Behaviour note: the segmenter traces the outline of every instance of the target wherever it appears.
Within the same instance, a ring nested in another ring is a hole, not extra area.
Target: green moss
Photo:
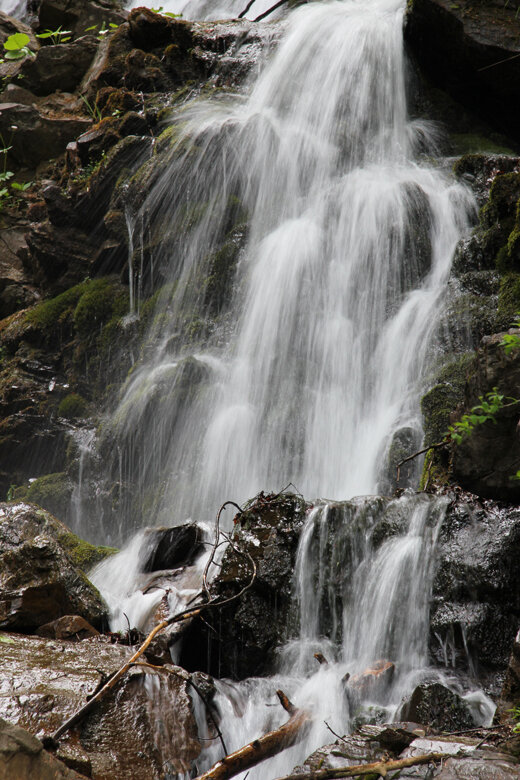
[[[67,419],[72,419],[84,417],[88,415],[88,403],[83,397],[76,393],[72,393],[63,398],[58,407],[58,416]]]
[[[500,282],[498,303],[497,324],[500,329],[508,329],[520,308],[520,273],[511,272],[504,275]]]
[[[58,537],[58,541],[74,564],[83,571],[87,572],[98,563],[105,558],[118,552],[116,548],[101,546],[96,546],[86,541],[81,539],[71,532],[67,531]]]
[[[450,417],[452,413],[463,400],[466,380],[473,358],[473,353],[466,353],[442,367],[436,376],[436,384],[421,398],[421,409],[424,420],[425,442],[426,446],[434,444],[442,439],[450,423]]]
[[[74,308],[84,291],[86,283],[84,282],[73,287],[54,298],[39,304],[25,315],[26,321],[42,332],[43,335],[49,336],[56,331],[57,328],[71,318]]]
[[[491,186],[487,203],[481,210],[480,216],[483,227],[490,227],[496,223],[500,223],[502,227],[508,234],[513,228],[516,214],[517,202],[520,196],[520,173],[507,173],[496,176]]]
[[[63,472],[59,472],[43,476],[36,479],[30,484],[26,494],[26,501],[37,504],[63,521],[67,520],[70,510],[70,506],[73,488],[67,474]]]
[[[84,340],[99,332],[102,326],[115,316],[121,318],[128,310],[128,292],[122,290],[119,284],[112,277],[90,280],[85,285],[83,292],[76,305],[73,316],[74,324],[77,335]]]
[[[490,138],[482,135],[465,133],[463,134],[454,134],[450,135],[451,144],[455,153],[462,155],[485,153],[490,154],[498,154],[513,155],[516,153],[508,147],[494,141]]]

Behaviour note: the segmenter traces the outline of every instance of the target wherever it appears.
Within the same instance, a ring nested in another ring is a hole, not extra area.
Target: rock
[[[520,349],[515,349],[508,355],[502,345],[503,333],[484,338],[477,354],[465,395],[465,411],[479,403],[479,398],[497,387],[499,392],[505,396],[504,407],[497,412],[495,423],[489,421],[475,427],[470,436],[465,436],[461,443],[453,448],[453,476],[463,488],[484,497],[514,502],[520,502],[520,481],[512,479],[520,463],[520,417],[518,408],[507,399],[517,398],[520,385]]]
[[[167,529],[155,529],[150,533],[148,542],[152,549],[143,566],[143,572],[147,573],[176,568],[180,566],[191,565],[202,550],[203,546],[204,535],[201,528],[195,524],[186,524]]]
[[[520,630],[516,636],[512,647],[512,651],[507,668],[504,682],[501,694],[501,698],[515,705],[520,704]]]
[[[398,777],[420,777],[426,780],[434,777],[443,780],[472,780],[479,778],[497,780],[512,780],[518,776],[519,770],[519,765],[512,757],[491,746],[480,748],[482,742],[481,738],[462,736],[445,736],[447,737],[417,738],[399,757],[404,758],[422,755],[434,752],[443,754],[447,757],[431,773],[428,767],[416,767],[401,772]]]
[[[38,111],[36,107],[13,103],[0,103],[0,133],[6,138],[11,140],[12,147],[11,156],[16,165],[32,168],[37,166],[39,162],[59,156],[65,151],[67,144],[83,132],[91,124],[90,120],[82,118],[63,116],[58,117],[46,116]]]
[[[72,92],[77,88],[88,69],[94,57],[99,42],[94,35],[86,35],[72,42],[43,46],[37,53],[36,57],[25,60],[18,75],[23,78],[22,86],[38,96],[48,95],[57,90],[64,92]]]
[[[67,548],[71,549],[75,538],[64,525],[44,511],[27,504],[3,504],[0,508],[0,627],[16,630],[32,630],[64,615],[77,614],[99,627],[107,617],[107,610],[98,592],[74,562]]]
[[[88,776],[101,780],[160,780],[166,775],[188,774],[200,750],[190,691],[189,675],[179,667],[168,666],[159,673],[134,669],[124,676],[115,693],[109,693],[91,713],[70,732],[66,732],[60,740],[58,756]],[[134,653],[132,648],[111,644],[101,637],[75,643],[0,633],[0,678],[2,682],[2,695],[0,699],[0,716],[40,737],[51,734],[86,701],[86,696],[98,687],[101,675],[115,672]]]
[[[265,496],[261,494],[237,520],[235,535],[257,564],[257,575],[253,587],[239,599],[219,609],[205,612],[204,621],[196,620],[184,639],[180,663],[191,671],[200,670],[215,676],[237,679],[266,674],[272,669],[276,651],[286,638],[292,609],[291,588],[291,575],[294,567],[299,533],[303,523],[306,505],[299,497],[288,494]],[[250,580],[251,568],[247,561],[229,548],[222,562],[222,568],[211,586],[211,595],[226,597],[238,592]],[[215,628],[208,629],[208,623]]]
[[[0,718],[0,780],[43,780],[83,780],[84,774],[79,774],[45,751],[41,742],[27,731]]]
[[[449,731],[461,730],[474,727],[475,723],[467,706],[460,697],[439,683],[424,683],[417,686],[409,698],[404,700],[399,709],[397,715],[398,719],[407,720],[426,724],[430,727],[442,731]]]
[[[95,629],[82,617],[75,615],[67,615],[49,623],[40,626],[35,633],[39,636],[54,639],[65,639],[73,641],[79,641],[86,638],[98,636],[99,632]]]
[[[444,89],[458,101],[500,129],[515,135],[520,121],[520,110],[518,100],[518,85],[520,78],[520,64],[518,38],[520,31],[516,3],[502,4],[464,0],[456,4],[448,0],[413,0],[408,6],[405,25],[405,40],[426,75],[435,86]]]
[[[454,498],[447,511],[438,543],[438,566],[434,581],[430,624],[431,628],[430,651],[437,663],[455,666],[465,670],[471,662],[493,692],[498,694],[501,683],[501,675],[506,667],[513,640],[518,628],[518,595],[516,562],[520,551],[520,510],[470,498]]]
[[[87,28],[94,26],[99,30],[104,24],[106,29],[112,24],[120,25],[126,20],[126,14],[123,9],[125,3],[115,0],[40,0],[38,14],[39,29],[46,29],[55,30],[61,25],[63,29],[71,30],[75,36],[82,36]]]

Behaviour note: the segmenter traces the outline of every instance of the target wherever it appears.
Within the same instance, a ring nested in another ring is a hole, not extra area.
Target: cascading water
[[[279,45],[245,95],[225,95],[184,105],[171,116],[176,136],[168,167],[156,182],[133,224],[147,227],[153,264],[165,284],[149,340],[157,347],[133,372],[105,434],[107,441],[117,440],[120,482],[134,485],[130,500],[120,508],[123,523],[134,505],[151,507],[160,520],[208,519],[227,498],[242,502],[261,490],[277,490],[291,481],[305,494],[336,499],[377,492],[385,482],[385,458],[395,436],[404,431],[418,443],[422,435],[418,399],[442,305],[452,255],[473,206],[469,193],[430,162],[435,150],[435,128],[407,117],[401,0],[347,0],[310,4],[288,15]],[[329,737],[325,721],[340,731],[367,702],[393,715],[402,695],[424,673],[430,592],[436,536],[445,509],[442,501],[423,496],[404,496],[389,503],[380,498],[319,505],[309,517],[300,545],[295,587],[303,625],[299,641],[288,644],[280,660],[280,678],[218,684],[222,727],[231,750],[284,719],[270,704],[278,686],[315,715],[307,741],[249,775],[250,779],[278,777]],[[354,700],[345,694],[342,678],[384,659],[395,664],[393,679]],[[373,527],[390,513],[400,518],[397,532],[378,546]],[[331,661],[316,672],[312,656],[317,649]],[[475,704],[482,722],[490,717],[483,698]],[[214,745],[205,752],[206,763],[219,756]],[[227,281],[217,297],[218,268]],[[334,545],[330,546],[331,516],[334,520]]]

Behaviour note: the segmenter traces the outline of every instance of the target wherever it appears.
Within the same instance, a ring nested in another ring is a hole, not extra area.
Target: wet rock
[[[176,568],[180,566],[191,565],[203,548],[202,544],[204,536],[201,528],[195,524],[186,524],[172,528],[153,530],[149,542],[153,547],[152,551],[143,566],[143,572],[146,573]]]
[[[0,718],[0,780],[25,780],[29,778],[33,780],[82,780],[83,774],[79,774],[45,751],[41,742],[27,731]]]
[[[410,697],[401,704],[397,715],[399,719],[412,721],[426,724],[430,727],[442,731],[454,731],[474,727],[475,723],[466,704],[458,695],[439,683],[423,683],[415,688]]]
[[[518,104],[518,84],[520,76],[518,37],[520,26],[515,3],[505,4],[473,2],[452,3],[448,0],[413,0],[408,6],[405,27],[405,39],[422,69],[434,85],[445,90],[457,100],[502,130],[516,133],[520,119]]]
[[[377,735],[381,732],[381,727],[367,725],[362,727],[353,734],[344,736],[333,744],[324,745],[309,756],[302,765],[294,769],[294,773],[305,772],[311,773],[320,769],[328,769],[374,762],[383,758],[386,750],[378,743]]]
[[[57,90],[64,92],[72,92],[77,88],[89,67],[97,50],[98,40],[92,35],[87,35],[69,43],[60,43],[56,45],[47,45],[40,48],[35,57],[26,59],[20,70],[19,77],[23,78],[22,86],[37,96],[48,95]]]
[[[460,736],[449,737],[421,738],[417,739],[401,754],[400,759],[434,752],[443,754],[447,757],[439,764],[429,767],[416,767],[401,771],[398,776],[403,777],[423,778],[427,780],[431,778],[439,778],[443,780],[474,780],[474,778],[491,778],[495,780],[513,780],[519,773],[519,765],[513,758],[490,746],[481,748],[482,739]]]
[[[59,756],[96,780],[159,780],[167,774],[189,773],[200,749],[190,693],[189,676],[181,668],[170,666],[157,673],[134,669],[125,676],[115,691],[108,694],[93,712],[60,739]],[[133,653],[132,648],[111,644],[101,637],[75,643],[64,640],[54,641],[11,634],[0,634],[0,677],[1,683],[0,716],[40,737],[51,734],[86,701],[86,696],[97,688],[102,676],[116,671]]]
[[[272,668],[277,649],[287,636],[292,612],[291,587],[291,574],[294,567],[299,534],[304,520],[306,505],[299,497],[291,495],[267,496],[260,494],[248,509],[236,519],[234,536],[242,549],[252,556],[257,566],[257,576],[252,587],[239,599],[219,609],[205,612],[204,621],[196,620],[182,643],[181,664],[190,670],[201,670],[218,677],[222,676],[240,679],[250,676],[267,674]],[[228,549],[222,562],[222,567],[211,587],[211,596],[228,597],[234,595],[250,581],[251,567],[244,555],[239,555],[232,549]]]
[[[492,672],[488,684],[495,695],[500,691],[501,675],[506,667],[515,635],[518,629],[519,604],[516,564],[520,548],[520,510],[474,499],[461,497],[455,498],[448,508],[438,544],[438,567],[433,586],[430,651],[437,662],[466,669],[471,661],[483,677]]]
[[[0,567],[0,627],[16,630],[32,630],[64,615],[78,614],[98,628],[107,616],[106,608],[98,592],[74,563],[71,554],[67,554],[67,545],[71,550],[75,537],[60,522],[44,511],[27,504],[3,504],[0,508],[0,536],[1,540]]]

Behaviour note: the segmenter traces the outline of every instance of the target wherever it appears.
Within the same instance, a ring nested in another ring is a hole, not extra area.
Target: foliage
[[[480,403],[473,407],[470,412],[463,415],[461,419],[449,427],[445,435],[445,440],[454,442],[459,445],[465,437],[473,432],[476,427],[490,420],[495,423],[496,421],[496,413],[504,406],[504,396],[498,393],[498,388],[494,387],[492,391],[487,393],[485,397],[481,396],[479,398]]]
[[[88,112],[94,121],[99,122],[102,118],[102,114],[99,108],[96,103],[92,104],[85,95],[80,95],[83,102],[86,107]]]
[[[88,405],[86,400],[77,393],[72,393],[63,398],[58,407],[58,416],[67,419],[72,419],[84,417],[88,414]]]
[[[151,8],[151,10],[155,13],[157,13],[167,17],[174,18],[182,18],[182,13],[165,12],[163,9],[163,6],[161,6],[157,8]]]
[[[507,333],[509,334],[504,334],[500,343],[504,348],[505,353],[509,354],[516,349],[520,347],[520,334],[511,334]],[[520,312],[518,312],[516,320],[512,323],[511,327],[516,329],[520,329]]]
[[[93,25],[87,28],[85,28],[85,32],[94,32],[99,40],[101,40],[109,33],[117,29],[119,25],[113,23],[109,23],[107,27],[107,25],[104,20],[100,28],[99,25]]]
[[[50,38],[53,45],[70,41],[72,35],[72,31],[67,31],[62,29],[61,25],[55,30],[46,29],[43,33],[36,34],[36,37],[43,40]]]
[[[512,715],[512,719],[516,722],[513,728],[514,733],[520,733],[520,705],[517,705],[509,711]]]
[[[27,56],[35,56],[33,52],[28,47],[30,40],[29,36],[24,33],[14,33],[7,38],[3,45],[6,52],[4,56],[8,60],[15,60],[22,59]]]

